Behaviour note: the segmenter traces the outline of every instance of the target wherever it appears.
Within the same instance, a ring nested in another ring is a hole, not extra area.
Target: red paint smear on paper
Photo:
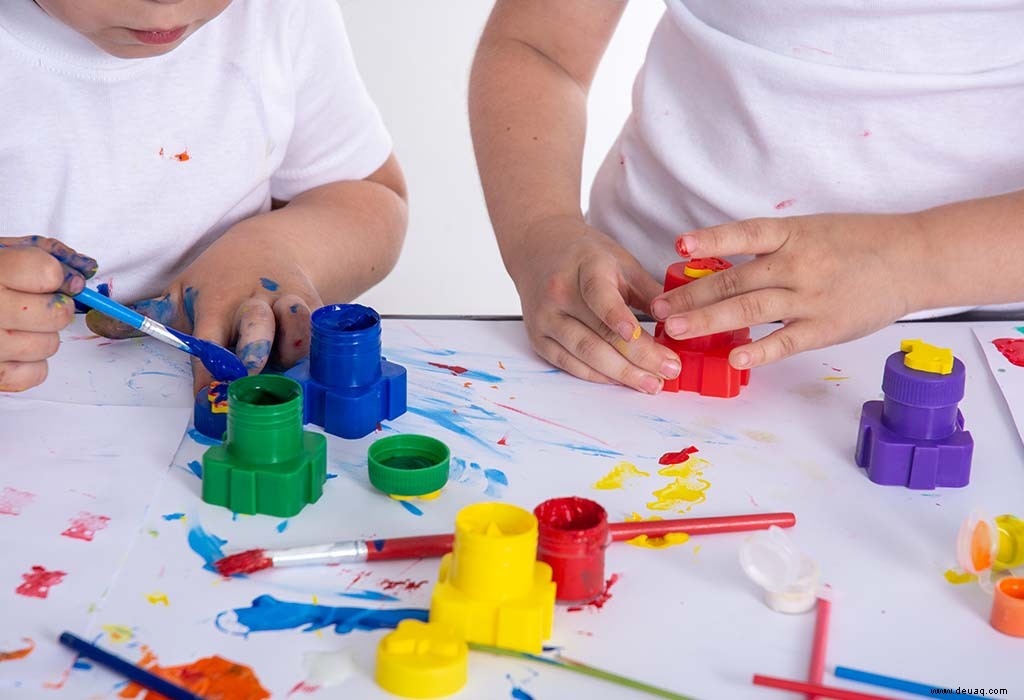
[[[1000,338],[992,342],[999,351],[1008,361],[1017,366],[1024,367],[1024,339],[1020,338]]]
[[[171,667],[161,667],[155,664],[155,659],[149,651],[141,664],[156,675],[182,686],[194,693],[203,697],[220,700],[263,700],[271,697],[270,693],[262,686],[251,668],[218,656],[202,658],[191,664]],[[132,683],[121,691],[119,696],[123,698],[137,698],[141,697],[145,700],[163,700],[163,696]]]
[[[43,566],[32,566],[31,572],[22,574],[24,582],[14,590],[18,595],[47,599],[50,588],[61,583],[67,574],[62,571],[48,571]]]
[[[306,684],[304,681],[301,681],[293,687],[289,692],[287,696],[289,698],[298,693],[312,694],[320,690],[320,686]]]
[[[507,446],[508,444],[507,440],[508,440],[509,435],[507,434],[497,441],[497,444],[503,446]]]
[[[161,147],[159,151],[159,156],[162,157],[164,156],[164,148]]]
[[[795,204],[796,200],[794,199],[789,199],[778,202],[774,207],[775,210],[780,210],[785,209]]]
[[[97,515],[82,511],[76,517],[72,518],[68,528],[61,533],[63,536],[86,541],[92,541],[96,532],[105,529],[110,519],[108,516]]]
[[[428,580],[413,581],[410,579],[395,580],[385,579],[380,582],[381,587],[384,591],[388,591],[399,588],[406,591],[415,591],[428,583]]]
[[[0,514],[16,516],[21,515],[21,509],[32,502],[35,498],[35,494],[26,491],[22,491],[9,487],[5,487],[0,493]]]
[[[363,578],[372,575],[372,572],[368,571],[362,571],[359,573],[355,577],[346,589],[346,590],[357,583]]]
[[[659,460],[659,465],[669,465],[680,464],[688,460],[690,455],[699,451],[696,447],[692,445],[679,452],[672,452],[663,454]]]
[[[492,404],[511,411],[539,421],[568,431],[582,436],[611,448],[611,445],[605,441],[591,435],[543,417],[538,416],[508,405],[484,399]]]
[[[466,382],[464,382],[463,386],[464,388],[468,388],[472,386],[472,382],[468,381]]]
[[[568,612],[576,612],[581,611],[588,607],[596,609],[600,609],[612,598],[611,589],[617,582],[620,577],[617,573],[611,576],[606,582],[603,592],[593,600],[581,606],[574,606],[567,608]]]
[[[188,153],[187,149],[180,153],[174,155],[173,158],[180,162],[185,162],[191,159]]]
[[[444,369],[451,371],[453,375],[457,376],[467,372],[468,370],[467,368],[459,366],[452,366],[438,363],[430,362],[429,365],[439,368]]]
[[[504,370],[506,369],[502,362],[503,361],[498,361],[498,364],[501,369]]]
[[[9,651],[0,651],[0,662],[11,661],[21,659],[27,657],[35,648],[35,642],[29,638],[22,638],[22,640],[27,646],[20,649]]]

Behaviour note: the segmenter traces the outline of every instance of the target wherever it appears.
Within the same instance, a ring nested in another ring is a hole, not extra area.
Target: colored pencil
[[[756,685],[795,692],[814,695],[835,700],[898,700],[891,697],[857,692],[831,686],[796,681],[761,675],[753,675],[753,683]]]
[[[914,682],[877,674],[842,666],[836,666],[834,673],[836,677],[907,693],[930,697],[934,697],[941,687]],[[950,689],[943,689],[948,695],[954,692]]]
[[[821,596],[817,600],[817,606],[812,651],[807,681],[812,684],[819,685],[823,682],[824,676],[831,606],[831,600]],[[808,700],[816,700],[817,696],[809,693]]]
[[[564,657],[552,658],[471,642],[467,642],[470,650],[496,655],[538,662],[580,674],[600,679],[652,695],[673,700],[694,700],[693,698],[647,684],[616,674],[593,667],[578,661],[572,660]]]
[[[127,678],[137,684],[162,695],[169,700],[203,700],[202,697],[182,687],[156,675],[141,667],[104,650],[84,640],[69,632],[63,632],[59,638],[60,643],[74,651],[80,656],[91,659],[101,665]]]
[[[451,551],[454,535],[441,534],[387,539],[342,541],[323,545],[276,550],[254,549],[230,555],[214,563],[215,568],[223,576],[252,573],[269,568],[357,563],[401,559],[437,558]],[[625,541],[642,535],[659,536],[675,533],[702,535],[765,529],[771,526],[792,527],[795,523],[795,515],[791,513],[769,513],[765,514],[611,523],[610,528],[613,541]]]

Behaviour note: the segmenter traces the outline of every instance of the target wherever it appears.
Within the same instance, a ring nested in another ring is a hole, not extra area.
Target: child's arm
[[[403,242],[407,216],[404,181],[398,163],[393,157],[365,180],[330,183],[305,192],[280,209],[239,222],[198,257],[159,297],[132,305],[140,312],[219,344],[233,347],[251,373],[259,372],[269,362],[288,368],[308,352],[310,312],[323,304],[347,302],[382,279],[395,264]],[[131,330],[106,316],[90,312],[88,322],[93,331],[110,337],[125,337]],[[211,380],[199,363],[193,363],[196,390]]]
[[[739,368],[763,365],[802,351],[831,345],[866,335],[907,314],[926,309],[963,305],[970,306],[1024,301],[1024,191],[999,196],[956,203],[916,213],[889,215],[817,215],[800,217],[755,219],[687,233],[680,237],[679,250],[697,257],[755,253],[756,259],[668,293],[653,301],[654,316],[666,320],[666,332],[673,337],[685,338],[783,319],[785,326],[757,342],[733,350],[729,361]]]
[[[602,233],[586,225],[580,208],[581,166],[586,123],[586,99],[591,80],[625,6],[625,0],[498,0],[482,36],[472,71],[469,106],[475,151],[489,210],[503,258],[520,294],[525,322],[534,349],[551,363],[577,376],[594,381],[615,381],[653,394],[662,388],[662,380],[679,374],[678,359],[641,330],[629,306],[645,309],[662,288],[627,251]]]
[[[96,273],[96,261],[73,250],[56,240],[39,236],[28,236],[21,238],[0,238],[0,391],[22,391],[42,383],[48,372],[47,359],[57,352],[60,342],[58,332],[73,320],[74,305],[68,296],[79,293],[85,285],[85,279]]]

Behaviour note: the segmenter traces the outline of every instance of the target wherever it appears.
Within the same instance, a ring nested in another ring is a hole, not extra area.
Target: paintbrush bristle
[[[221,559],[214,563],[216,570],[223,576],[231,576],[241,574],[250,574],[273,566],[273,560],[267,556],[264,549],[255,549],[228,556]]]

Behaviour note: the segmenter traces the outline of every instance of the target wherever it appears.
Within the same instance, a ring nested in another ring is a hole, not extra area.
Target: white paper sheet
[[[385,426],[385,431],[419,432],[442,438],[453,450],[452,477],[438,500],[410,503],[421,515],[371,489],[365,474],[366,448],[379,434],[352,442],[329,437],[329,478],[322,499],[291,520],[240,516],[201,503],[195,468],[205,446],[185,440],[143,529],[157,534],[139,538],[93,626],[103,645],[137,660],[146,644],[163,665],[183,665],[216,654],[248,667],[273,697],[388,697],[372,681],[374,653],[383,631],[309,629],[317,619],[348,620],[342,609],[428,608],[437,560],[260,572],[247,578],[222,580],[203,566],[221,553],[361,537],[386,537],[450,531],[456,511],[469,503],[496,498],[530,508],[550,496],[581,495],[600,501],[616,521],[634,512],[671,518],[793,510],[799,519],[791,539],[816,559],[836,594],[828,661],[955,687],[1006,687],[1010,697],[1024,697],[1019,642],[996,633],[987,623],[989,601],[976,586],[952,586],[942,575],[955,564],[954,540],[961,520],[974,508],[1022,514],[1024,452],[983,369],[985,363],[968,326],[933,324],[888,329],[868,339],[798,357],[754,372],[750,386],[737,399],[721,400],[686,394],[640,395],[625,389],[587,384],[550,370],[529,351],[520,323],[397,321],[384,324],[386,355],[409,368],[409,413]],[[619,576],[603,609],[557,610],[552,641],[566,656],[697,697],[759,700],[772,693],[749,684],[753,672],[800,678],[806,674],[814,617],[771,613],[736,563],[742,534],[709,536],[659,551],[617,544],[608,549],[606,574]],[[852,462],[861,403],[879,397],[883,362],[905,336],[950,346],[968,366],[967,396],[961,406],[976,443],[972,482],[966,489],[923,492],[873,485]],[[527,663],[472,654],[465,698],[646,698],[614,686]],[[677,477],[660,473],[659,456],[695,445],[703,462],[684,499],[670,510],[650,510],[658,492]],[[350,655],[357,670],[342,686],[316,691],[307,686],[305,655],[326,650]],[[77,699],[96,692],[112,698],[120,678],[99,669],[73,671],[68,687]],[[621,489],[597,490],[593,485],[623,461],[648,474],[625,480]],[[289,608],[298,618],[285,622],[282,605],[314,605],[318,608]]]
[[[48,683],[60,683],[62,671],[69,667],[72,656],[57,644],[58,635],[65,629],[84,634],[141,527],[146,511],[182,438],[190,412],[182,408],[80,405],[1,396],[0,401],[0,641],[0,653],[36,647],[24,658],[0,662],[0,698],[20,698]]]
[[[989,323],[975,326],[974,332],[983,350],[993,375],[1013,416],[1019,434],[1024,441],[1024,326],[1022,321],[1015,324],[993,324]]]

